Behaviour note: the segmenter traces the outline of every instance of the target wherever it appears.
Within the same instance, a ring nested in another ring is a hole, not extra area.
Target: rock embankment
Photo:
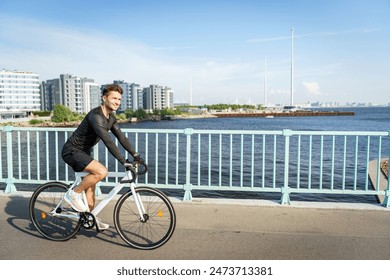
[[[386,177],[387,179],[388,177],[388,160],[383,160],[381,163],[381,167],[380,165],[381,170]]]

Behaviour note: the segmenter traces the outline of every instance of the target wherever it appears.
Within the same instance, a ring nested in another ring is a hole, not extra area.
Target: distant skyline
[[[267,59],[267,101],[272,104],[289,104],[290,98],[291,29],[294,28],[294,103],[298,104],[317,101],[346,103],[351,102],[385,104],[390,103],[390,1],[384,0],[362,1],[339,0],[319,1],[267,1],[263,0],[185,1],[159,0],[139,1],[56,1],[0,0],[0,69],[30,71],[39,73],[41,81],[56,78],[61,74],[68,73],[76,76],[92,78],[99,84],[111,83],[114,79],[138,83],[144,86],[155,84],[171,87],[175,92],[175,103],[189,102],[192,88],[192,104],[219,103],[262,104],[264,100],[264,60]]]

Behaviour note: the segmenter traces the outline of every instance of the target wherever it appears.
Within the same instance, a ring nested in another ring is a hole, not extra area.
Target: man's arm
[[[89,121],[97,136],[102,140],[109,151],[115,158],[123,164],[127,161],[126,160],[123,155],[118,148],[106,129],[105,125],[105,121],[101,115],[97,114],[91,114]],[[116,125],[115,123],[114,126]]]
[[[122,132],[117,123],[114,123],[114,124],[111,129],[111,131],[121,144],[127,152],[128,151],[134,158],[137,154],[136,152],[133,148],[130,142],[123,132]]]

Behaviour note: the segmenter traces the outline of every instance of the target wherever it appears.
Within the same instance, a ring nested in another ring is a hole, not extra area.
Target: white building
[[[86,113],[90,111],[92,109],[98,107],[101,103],[101,93],[99,84],[96,83],[91,81],[85,81],[82,83],[83,87],[83,112]]]
[[[56,104],[61,104],[67,106],[72,112],[76,112],[80,114],[89,112],[92,108],[98,107],[101,103],[101,95],[99,86],[93,79],[83,78],[67,74],[61,74],[59,79],[48,80],[42,83],[42,88],[43,110],[50,111],[53,109]]]
[[[123,112],[127,110],[125,109],[130,109],[133,111],[135,111],[141,108],[144,108],[143,99],[143,88],[138,84],[132,83],[128,83],[122,80],[114,80],[114,82],[113,83],[121,86],[123,90],[122,99],[120,107],[120,108],[117,110]],[[108,85],[102,85],[102,89],[103,88]]]
[[[68,107],[72,112],[83,113],[83,103],[84,99],[82,93],[81,77],[74,76],[67,74],[60,74],[60,81],[62,96],[62,100],[63,100],[62,104]]]
[[[158,109],[156,110],[161,110],[167,108],[173,108],[173,95],[174,93],[172,89],[168,87],[165,87],[157,85],[150,85],[150,87],[144,89],[144,94],[145,102],[144,100],[145,108],[146,109],[151,110]]]
[[[143,109],[144,107],[143,92],[143,88],[138,84],[133,83],[130,85],[132,101],[131,103],[131,107],[130,107],[132,111],[135,111],[139,109]]]
[[[13,71],[2,70],[0,73],[0,114],[1,118],[23,117],[28,116],[35,111],[40,111],[41,107],[40,86],[39,75],[31,72]]]

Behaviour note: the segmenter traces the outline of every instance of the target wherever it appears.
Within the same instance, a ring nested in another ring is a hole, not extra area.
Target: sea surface
[[[202,130],[264,130],[268,131],[288,129],[303,131],[390,131],[390,107],[352,107],[347,108],[328,108],[314,109],[312,110],[335,111],[347,111],[356,113],[352,116],[347,115],[333,116],[280,117],[268,118],[257,117],[249,118],[211,118],[189,119],[179,119],[172,121],[146,122],[132,123],[123,124],[122,128],[153,129],[181,129],[190,128]],[[301,194],[291,194],[291,200],[326,201],[364,202],[373,203],[377,203],[377,198],[373,196],[365,196],[359,195],[353,196],[349,195]],[[241,192],[193,191],[193,196],[206,197],[215,197],[252,198],[280,200],[280,193],[253,193]],[[388,145],[388,140],[384,145]]]
[[[284,129],[299,130],[330,131],[334,130],[339,131],[390,131],[390,107],[356,107],[351,108],[336,108],[316,109],[324,111],[341,111],[354,112],[355,116],[341,116],[297,117],[286,117],[264,118],[259,117],[249,118],[230,118],[180,119],[172,121],[147,122],[131,123],[123,125],[123,127],[130,128],[170,129],[182,129],[186,128],[201,129],[224,130],[280,130]]]

